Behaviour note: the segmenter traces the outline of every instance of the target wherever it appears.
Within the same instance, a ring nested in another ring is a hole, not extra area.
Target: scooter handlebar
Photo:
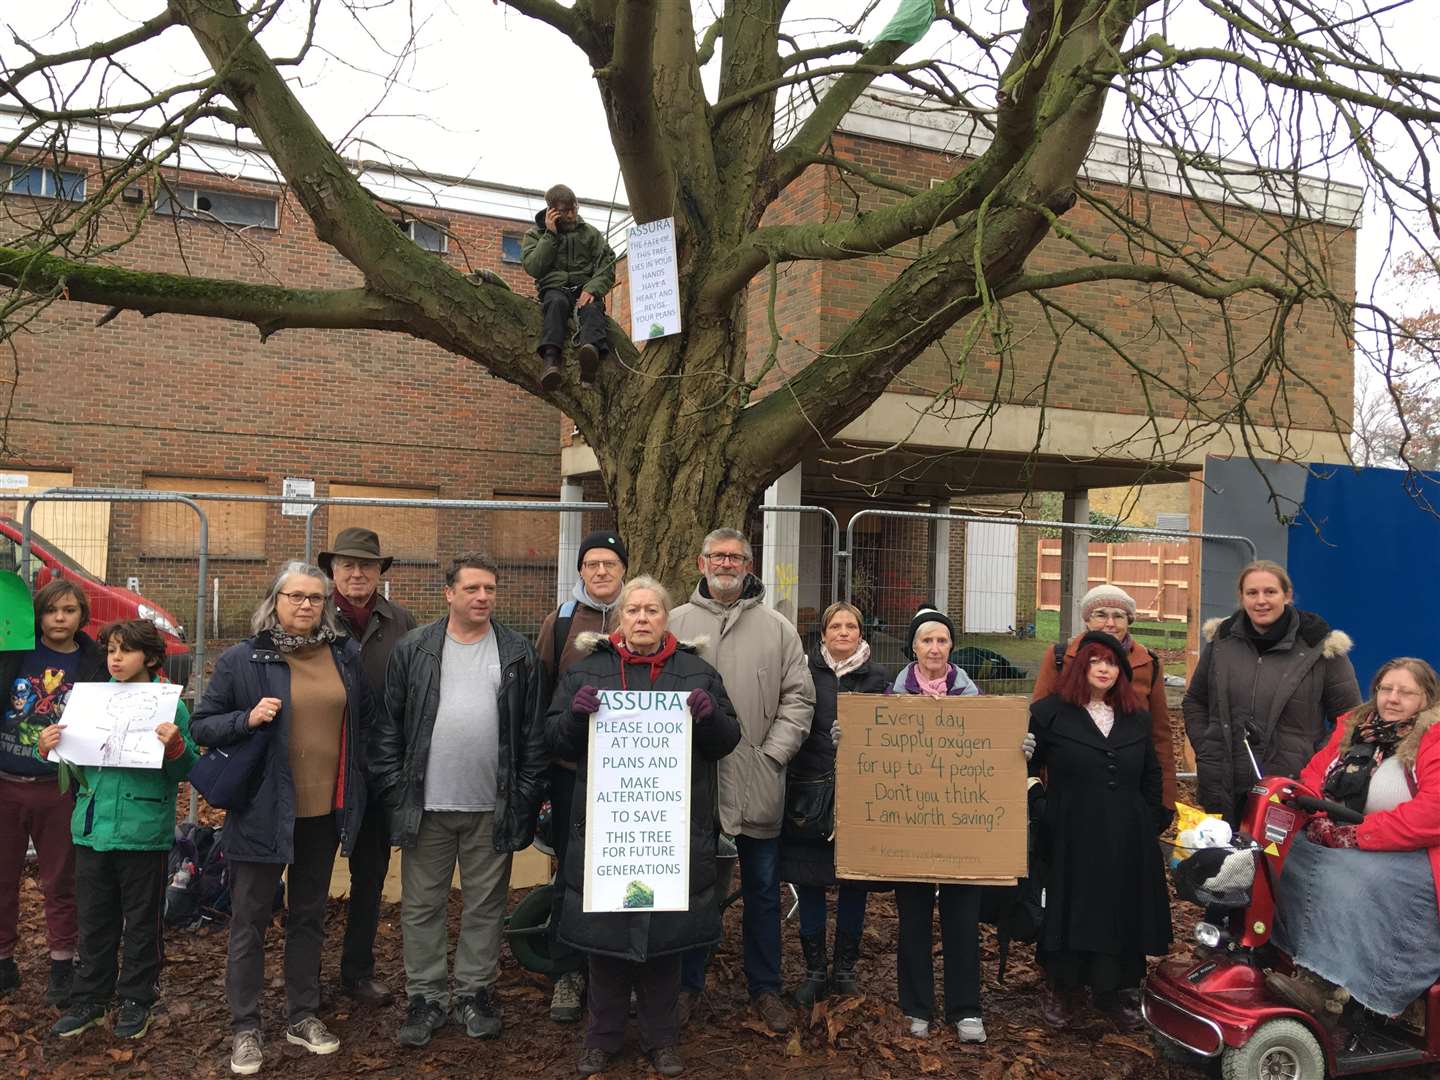
[[[1291,801],[1298,808],[1311,812],[1322,812],[1338,823],[1347,824],[1359,824],[1364,821],[1365,815],[1334,801],[1296,794]]]

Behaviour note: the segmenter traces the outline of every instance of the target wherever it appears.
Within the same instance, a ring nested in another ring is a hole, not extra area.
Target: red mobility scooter
[[[1338,822],[1357,822],[1363,818],[1346,807],[1318,798],[1297,780],[1270,777],[1253,786],[1235,846],[1249,846],[1254,862],[1253,881],[1218,904],[1209,896],[1181,896],[1207,905],[1207,920],[1195,927],[1199,951],[1194,960],[1164,962],[1145,980],[1141,1012],[1163,1048],[1218,1061],[1223,1080],[1312,1080],[1440,1063],[1440,983],[1425,994],[1423,1035],[1381,1017],[1361,1025],[1327,1026],[1321,1019],[1275,996],[1265,987],[1265,970],[1294,973],[1292,960],[1270,942],[1276,908],[1275,887],[1293,840],[1315,812],[1324,811]]]

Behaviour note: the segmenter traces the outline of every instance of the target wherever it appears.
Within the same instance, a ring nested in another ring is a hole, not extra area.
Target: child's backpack
[[[220,830],[192,822],[184,822],[176,827],[175,837],[167,862],[167,884],[163,917],[166,925],[193,929],[205,921],[225,921],[229,917],[230,901],[228,877],[220,841]]]

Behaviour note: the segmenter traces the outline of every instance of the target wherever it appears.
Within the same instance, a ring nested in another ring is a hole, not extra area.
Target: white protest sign
[[[113,683],[75,683],[71,689],[60,721],[64,726],[58,746],[49,756],[49,761],[59,758],[76,765],[159,769],[164,763],[164,747],[154,732],[160,723],[174,722],[181,689],[178,684],[153,682],[135,683]]]
[[[642,910],[671,911],[689,910],[690,767],[692,723],[683,693],[667,691],[602,691],[602,708],[591,719],[588,758],[585,867],[583,906],[584,912],[613,912]]]
[[[636,341],[673,335],[681,332],[681,323],[674,221],[673,217],[629,227],[627,243],[627,263],[631,295],[632,340]]]
[[[289,500],[300,498],[315,498],[315,480],[311,478],[285,477],[282,481],[282,498]],[[286,501],[281,504],[281,513],[285,516],[298,516],[303,517],[310,513],[314,504],[303,502]]]

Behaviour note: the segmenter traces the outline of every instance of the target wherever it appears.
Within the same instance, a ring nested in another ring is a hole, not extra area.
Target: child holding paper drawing
[[[105,681],[105,657],[82,628],[89,622],[89,605],[83,590],[68,580],[55,580],[42,587],[35,596],[35,648],[0,653],[0,679],[7,695],[0,718],[0,999],[20,988],[20,977],[14,954],[18,941],[19,890],[28,845],[33,841],[38,860],[51,965],[46,1000],[63,1008],[71,992],[76,941],[75,865],[69,825],[74,797],[58,788],[55,765],[36,756],[35,746],[42,729],[58,721],[74,683]]]
[[[166,747],[161,768],[78,767],[83,779],[72,817],[79,924],[79,958],[69,1009],[52,1027],[51,1034],[67,1039],[101,1023],[113,996],[121,998],[113,1029],[116,1037],[134,1039],[145,1035],[157,995],[162,953],[161,926],[167,857],[174,836],[176,795],[179,782],[187,776],[198,754],[189,733],[189,714],[183,702],[177,702],[174,718],[157,724],[154,735]],[[149,620],[125,620],[105,626],[99,637],[114,682],[143,683],[161,681],[166,642]],[[56,723],[41,731],[36,752],[44,757],[59,744],[64,724]],[[117,951],[123,947],[123,969],[117,963]]]

